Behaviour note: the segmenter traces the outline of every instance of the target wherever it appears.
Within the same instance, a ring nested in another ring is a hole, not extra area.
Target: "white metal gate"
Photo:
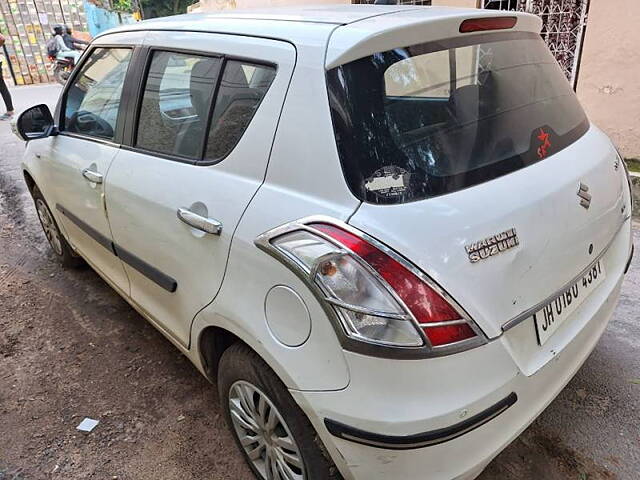
[[[542,36],[568,78],[575,89],[577,82],[581,54],[588,14],[590,0],[482,0],[482,7],[487,9],[510,10],[524,11],[535,14],[541,17],[543,22]]]

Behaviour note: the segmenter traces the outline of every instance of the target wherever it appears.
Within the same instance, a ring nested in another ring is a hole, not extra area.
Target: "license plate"
[[[543,345],[569,316],[573,313],[586,298],[606,277],[606,273],[601,261],[599,259],[584,276],[573,285],[568,288],[543,308],[534,314],[534,321],[537,334],[538,344]]]

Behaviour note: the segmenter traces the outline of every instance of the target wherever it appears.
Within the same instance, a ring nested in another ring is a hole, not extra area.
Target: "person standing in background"
[[[5,104],[6,109],[6,113],[0,115],[0,121],[7,120],[11,119],[14,114],[14,107],[13,107],[11,95],[5,82],[2,73],[2,56],[0,56],[0,94],[2,97]],[[5,42],[4,36],[0,33],[0,48],[4,46]]]

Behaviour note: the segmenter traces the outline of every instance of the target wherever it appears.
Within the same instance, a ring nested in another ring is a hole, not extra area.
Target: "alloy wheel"
[[[268,397],[254,385],[243,380],[239,380],[232,385],[229,391],[229,400],[230,414],[236,435],[254,468],[267,480],[302,480],[306,478],[303,460],[299,448],[286,423],[277,409]]]
[[[62,257],[63,253],[62,244],[59,231],[46,205],[39,197],[36,201],[36,209],[46,237],[56,254]]]

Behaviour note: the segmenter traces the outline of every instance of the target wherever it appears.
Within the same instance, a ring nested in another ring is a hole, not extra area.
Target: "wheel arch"
[[[217,380],[217,376],[220,360],[225,351],[232,345],[239,342],[246,344],[240,337],[228,330],[218,326],[207,326],[199,334],[197,345],[198,353],[203,370],[208,379],[215,383]]]
[[[286,370],[279,364],[267,350],[261,347],[261,343],[251,339],[249,335],[245,336],[240,332],[233,329],[224,327],[219,325],[207,325],[201,329],[197,336],[196,346],[197,350],[196,354],[199,359],[203,372],[208,379],[213,383],[217,383],[218,370],[219,364],[223,354],[228,348],[236,343],[240,343],[245,345],[259,356],[280,379],[285,385],[290,386],[294,385],[292,378],[288,375]]]
[[[23,171],[24,180],[30,193],[34,191],[33,190],[37,185],[32,175],[25,168]]]

